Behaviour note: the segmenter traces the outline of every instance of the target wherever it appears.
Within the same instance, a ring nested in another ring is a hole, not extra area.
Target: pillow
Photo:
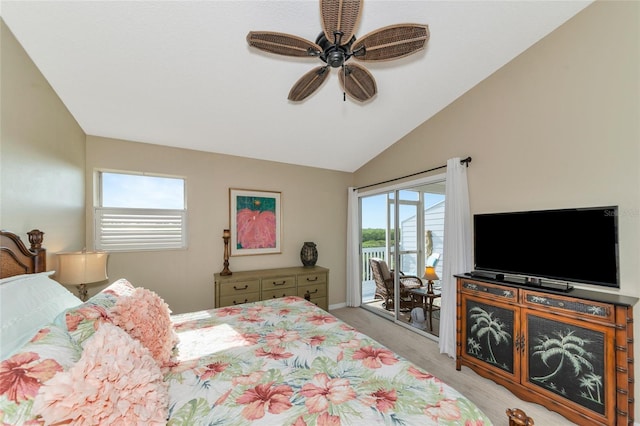
[[[41,416],[46,424],[64,424],[68,423],[92,425],[109,424],[130,424],[165,425],[168,417],[168,389],[159,367],[151,356],[148,350],[118,327],[107,323],[101,325],[94,335],[87,341],[79,361],[67,371],[58,373],[41,387],[35,399],[33,411]]]
[[[120,298],[109,312],[113,322],[143,344],[150,352],[160,366],[166,366],[170,364],[173,350],[177,343],[177,336],[174,331],[170,316],[171,311],[162,298],[153,291],[143,288],[137,288],[131,296]]]
[[[0,350],[0,359],[6,359],[24,345],[45,325],[52,322],[61,311],[79,305],[83,302],[59,283],[50,278],[55,272],[51,271],[42,273],[18,275],[0,280],[0,334],[2,338]]]
[[[81,348],[74,342],[66,331],[50,323],[35,334],[32,340],[25,345],[14,355],[0,363],[0,424],[24,424],[34,419],[36,416],[32,409],[34,399],[42,384],[53,377],[58,372],[68,369],[77,362],[81,354]]]
[[[111,318],[108,312],[109,308],[115,305],[118,300],[133,293],[134,289],[133,285],[125,279],[120,279],[110,285],[84,303],[60,313],[54,321],[58,325],[67,330],[78,343],[82,344],[93,335],[101,323],[106,322],[111,322]]]

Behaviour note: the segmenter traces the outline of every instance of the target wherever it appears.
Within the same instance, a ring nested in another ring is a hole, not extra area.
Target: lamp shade
[[[425,269],[425,273],[423,277],[424,279],[432,281],[435,280],[439,280],[439,278],[435,271],[435,267],[431,266],[427,266]]]
[[[71,285],[85,284],[102,281],[108,279],[106,266],[108,255],[106,252],[92,252],[83,251],[79,252],[67,252],[57,253],[58,263],[57,278],[60,283]]]

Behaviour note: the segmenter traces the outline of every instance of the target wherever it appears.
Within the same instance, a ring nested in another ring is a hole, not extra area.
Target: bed
[[[373,424],[426,425],[490,425],[491,421],[477,406],[453,388],[310,302],[298,297],[289,297],[197,312],[172,315],[163,300],[151,291],[120,278],[84,303],[52,279],[43,261],[42,235],[27,249],[15,234],[2,232],[2,294],[3,354],[0,366],[0,422],[4,424],[50,424],[70,422],[74,424],[265,425],[350,425]],[[19,324],[6,318],[5,305],[13,304],[26,295],[30,299],[28,308],[34,312],[55,301],[53,311],[47,310],[18,337],[15,346],[5,352],[5,323]],[[35,291],[24,290],[32,286],[39,288]],[[51,291],[64,294],[55,298]]]

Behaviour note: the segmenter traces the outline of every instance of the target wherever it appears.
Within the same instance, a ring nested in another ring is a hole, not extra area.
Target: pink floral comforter
[[[166,374],[170,395],[170,425],[297,425],[359,425],[382,424],[413,425],[491,425],[490,420],[471,402],[449,386],[328,313],[301,298],[285,298],[172,316],[179,339],[179,363]]]

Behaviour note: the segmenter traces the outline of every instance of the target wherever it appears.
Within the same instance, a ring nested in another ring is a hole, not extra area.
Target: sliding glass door
[[[410,286],[426,288],[426,280],[422,279],[427,264],[441,268],[439,261],[444,255],[442,246],[444,229],[444,176],[438,176],[386,190],[380,190],[360,195],[361,264],[362,276],[362,306],[367,309],[404,325],[418,328],[423,332],[431,333],[437,336],[437,313],[428,323],[416,324],[415,319],[426,321],[428,303],[440,303],[435,299],[423,298],[419,292],[413,293],[406,288]],[[398,271],[390,275],[395,279],[385,282],[381,281],[381,274],[376,275],[374,270],[381,262],[389,272]],[[421,317],[415,311],[412,319],[412,310],[417,307],[422,308],[424,313]],[[409,285],[404,285],[410,280],[398,279],[399,276],[411,277]],[[432,315],[438,310],[432,309]]]

